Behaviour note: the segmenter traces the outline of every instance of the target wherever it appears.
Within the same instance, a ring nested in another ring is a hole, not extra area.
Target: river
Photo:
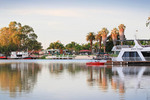
[[[150,100],[150,66],[91,66],[89,67],[85,64],[90,60],[0,60],[0,100]]]

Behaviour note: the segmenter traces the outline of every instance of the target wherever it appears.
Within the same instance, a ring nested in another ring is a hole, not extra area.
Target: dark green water
[[[134,66],[130,67],[130,66],[123,67],[117,66],[119,67],[113,66],[114,67],[108,66],[95,66],[89,67],[85,65],[88,60],[33,60],[0,60],[0,100],[150,100],[150,66]]]

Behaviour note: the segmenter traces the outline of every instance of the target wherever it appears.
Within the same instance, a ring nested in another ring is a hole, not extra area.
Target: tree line
[[[123,42],[125,37],[124,33],[126,26],[124,24],[120,24],[118,27],[118,29],[116,28],[115,27],[112,31],[111,29],[111,33],[108,37],[107,35],[109,34],[109,30],[106,28],[102,28],[99,32],[98,30],[98,34],[96,34],[93,32],[89,32],[86,37],[86,40],[89,41],[90,41],[90,47],[91,45],[90,50],[92,50],[92,45],[94,40],[97,40],[99,43],[99,49],[101,52],[101,45],[102,43],[100,42],[103,42],[104,53],[106,53],[106,42],[108,38],[112,38],[110,39],[114,42],[113,43],[115,47],[118,37],[118,35],[121,42],[121,45],[123,45]]]
[[[38,36],[35,34],[33,28],[27,25],[21,25],[21,23],[17,23],[16,21],[12,21],[14,22],[10,22],[8,27],[4,27],[0,29],[0,52],[6,55],[10,55],[8,54],[12,51],[21,51],[34,50],[38,50],[42,48],[41,43],[37,41]]]
[[[113,46],[113,43],[115,46],[118,38],[118,34],[121,38],[120,37],[121,43],[123,46],[124,35],[125,25],[123,24],[121,24],[118,26],[119,30],[116,28],[115,28],[111,31],[111,35],[107,36],[109,32],[107,28],[101,28],[103,29],[99,31],[98,34],[96,34],[93,32],[89,32],[86,37],[86,40],[89,41],[90,41],[90,43],[84,44],[81,45],[75,42],[72,42],[65,45],[65,46],[59,41],[54,42],[50,43],[49,47],[46,49],[66,49],[70,51],[71,52],[75,51],[78,52],[81,50],[91,50],[92,53],[92,49],[97,50],[94,52],[107,52],[105,51],[110,52]],[[96,41],[98,42],[95,42],[93,45],[93,41]],[[106,44],[108,45],[106,48]],[[102,43],[103,41],[103,45]]]
[[[97,52],[102,52],[106,53],[107,52],[111,52],[112,47],[117,45],[119,44],[123,45],[123,43],[125,44],[132,45],[134,44],[133,41],[123,41],[126,40],[124,32],[125,32],[126,26],[123,24],[121,24],[117,27],[119,28],[113,28],[111,31],[110,35],[107,34],[109,34],[109,30],[106,28],[105,27],[103,28],[95,34],[94,32],[89,32],[86,36],[86,40],[90,42],[91,43],[81,44],[81,45],[73,41],[65,45],[64,45],[59,41],[54,42],[50,43],[49,47],[46,49],[66,49],[70,51],[70,52],[74,51],[79,52],[81,50],[91,50],[91,53],[93,49]],[[150,17],[148,17],[146,24],[147,27],[150,27]],[[142,41],[141,42],[140,40],[141,44],[145,45],[146,43]],[[94,43],[93,45],[93,41],[97,41]]]
[[[0,28],[0,53],[2,53],[6,55],[7,56],[12,51],[23,51],[34,50],[38,50],[42,49],[42,45],[41,44],[39,41],[37,41],[38,36],[34,33],[34,29],[28,25],[23,25],[20,23],[15,22],[17,21],[13,21],[9,23],[8,27],[6,27]],[[96,50],[96,52],[110,52],[114,44],[115,45],[120,43],[116,40],[120,40],[122,46],[125,38],[124,32],[126,27],[124,24],[121,24],[117,27],[119,28],[113,28],[115,29],[111,30],[111,34],[109,36],[109,31],[107,28],[103,28],[95,34],[94,32],[89,32],[86,36],[86,40],[89,41],[90,41],[90,43],[82,44],[81,45],[73,41],[65,45],[58,41],[50,43],[49,47],[46,49],[66,49],[70,51],[71,52],[75,51],[78,52],[81,50],[91,50],[92,52],[92,49]],[[150,27],[150,17],[148,17],[146,24],[147,27]],[[97,41],[94,43],[93,45],[93,41]],[[132,43],[127,42],[130,44]]]

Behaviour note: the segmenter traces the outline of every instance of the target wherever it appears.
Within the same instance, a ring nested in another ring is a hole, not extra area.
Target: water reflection
[[[76,94],[80,93],[80,91],[85,92],[86,97],[92,99],[94,95],[95,96],[99,98],[100,95],[102,99],[108,100],[107,99],[111,100],[111,96],[117,97],[114,99],[117,100],[133,100],[129,98],[131,97],[130,96],[134,95],[134,99],[139,100],[141,99],[140,96],[142,97],[146,95],[149,99],[150,95],[146,92],[150,90],[150,67],[141,66],[141,67],[129,67],[101,66],[93,66],[89,67],[84,63],[41,63],[35,63],[24,62],[20,63],[14,63],[0,64],[0,93],[3,92],[9,92],[11,98],[12,97],[16,97],[21,94],[28,93],[33,94],[33,92],[38,92],[34,97],[38,96],[37,94],[43,89],[44,91],[42,99],[47,98],[45,97],[51,98],[51,94],[52,94],[54,98],[52,99],[59,99],[60,95],[64,95],[62,91],[66,91],[67,97],[69,97],[69,99],[73,99],[70,97],[76,97],[75,93]],[[89,91],[89,94],[93,93],[93,96],[89,95],[86,95]],[[138,90],[139,94],[140,92],[140,95],[136,94]],[[39,86],[35,86],[36,83]],[[73,89],[77,87],[77,90]],[[89,90],[92,89],[92,92]],[[62,82],[62,83],[58,83],[58,82]],[[69,89],[67,88],[71,88],[71,90]],[[61,86],[57,86],[60,85],[61,84]],[[43,82],[38,82],[41,81]],[[142,91],[144,90],[145,92]],[[105,96],[108,95],[110,96]],[[38,98],[34,99],[35,100]]]
[[[66,70],[73,75],[74,75],[80,72],[85,72],[87,73],[87,77],[86,82],[87,80],[87,85],[91,87],[98,87],[100,91],[107,92],[109,92],[111,87],[115,94],[116,93],[120,95],[120,96],[119,100],[120,98],[121,100],[125,99],[125,95],[126,91],[131,90],[129,89],[134,89],[134,91],[137,91],[139,89],[149,89],[150,86],[147,84],[150,83],[150,68],[148,67],[128,67],[119,67],[105,66],[95,67],[97,66],[89,67],[84,64],[80,64],[74,63],[76,64],[54,64],[54,65],[52,64],[49,66],[51,74],[52,73],[54,72],[61,73],[65,70]]]
[[[9,91],[11,97],[15,97],[21,93],[22,92],[27,92],[25,93],[31,92],[37,80],[37,75],[41,70],[41,66],[40,68],[39,64],[33,63],[16,63],[10,64],[6,63],[8,64],[0,64],[0,86],[1,90],[5,91]]]
[[[107,91],[108,85],[108,84],[110,81],[112,77],[112,72],[111,68],[113,67],[109,66],[104,66],[96,67],[98,66],[94,67],[96,66],[91,67],[91,66],[89,67],[82,63],[81,64],[79,63],[64,64],[52,63],[50,64],[49,65],[49,69],[51,74],[55,74],[57,75],[61,74],[64,70],[66,70],[70,73],[72,73],[69,75],[74,75],[80,72],[86,72],[87,74],[87,80],[86,78],[87,83],[89,86],[93,86],[98,85],[100,89],[104,90],[102,91]]]

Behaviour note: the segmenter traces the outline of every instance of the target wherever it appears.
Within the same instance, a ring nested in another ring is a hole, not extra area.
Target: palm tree
[[[107,28],[103,28],[101,31],[102,39],[104,46],[104,54],[106,51],[106,45],[107,35],[109,32]]]
[[[118,27],[119,29],[119,33],[121,44],[122,45],[123,45],[124,35],[124,31],[126,27],[124,24],[120,24]]]
[[[101,33],[103,32],[99,31],[97,35],[96,34],[95,39],[99,41],[99,52],[101,52],[101,44],[102,38]]]
[[[116,46],[117,37],[119,33],[119,32],[117,28],[115,28],[111,31],[111,35],[113,42],[114,46]]]
[[[95,40],[95,33],[93,32],[89,32],[87,36],[86,35],[86,40],[89,41],[90,41],[90,46],[91,46],[90,50],[92,51],[93,40]]]
[[[149,26],[150,28],[150,17],[148,17],[146,24],[147,28]]]

